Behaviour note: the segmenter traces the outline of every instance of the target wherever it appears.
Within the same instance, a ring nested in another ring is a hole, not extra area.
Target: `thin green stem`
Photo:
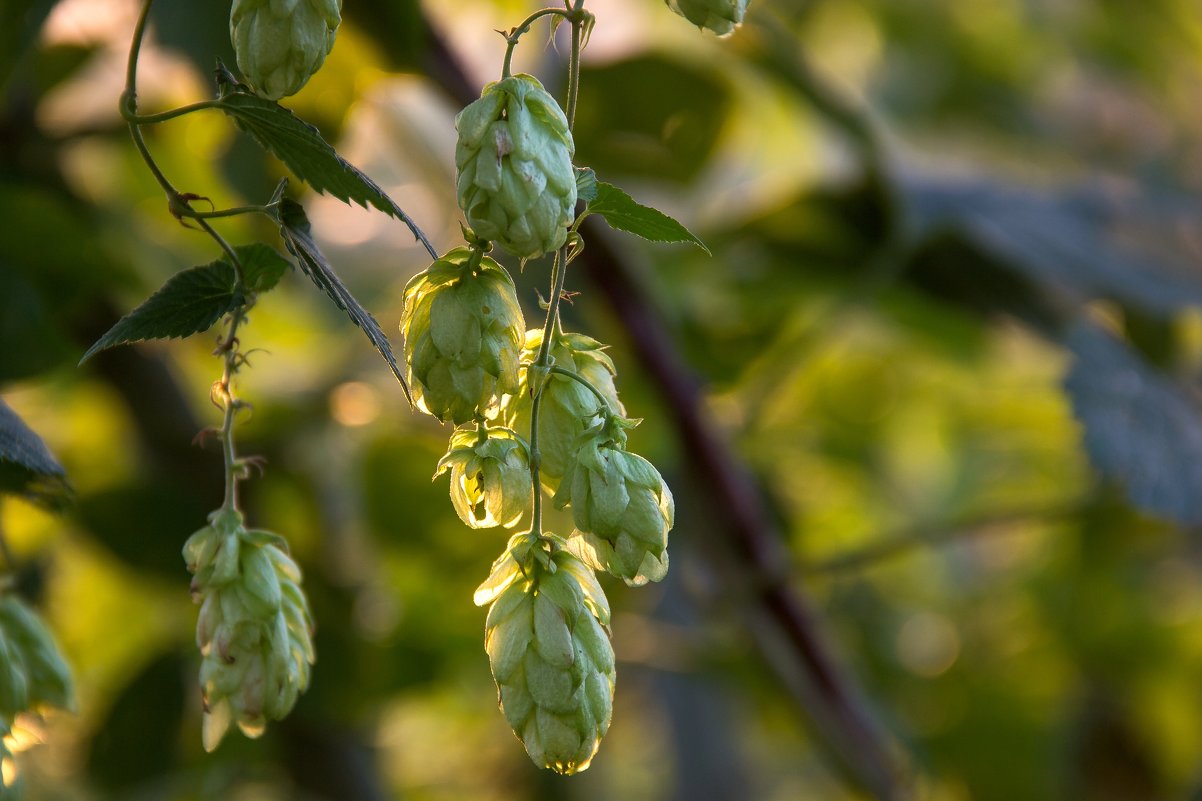
[[[513,53],[521,36],[528,32],[532,24],[542,17],[555,15],[570,19],[570,12],[564,9],[554,8],[544,8],[533,13],[518,26],[505,36],[507,45],[502,68],[502,78],[511,77],[511,65]]]
[[[580,58],[582,39],[583,16],[582,14],[583,0],[579,0],[569,18],[572,26],[572,39],[569,57],[567,97],[565,112],[569,125],[569,129],[573,129],[579,88],[581,59]]]
[[[155,124],[164,122],[184,116],[198,111],[220,107],[219,101],[213,100],[205,100],[162,112],[144,115],[136,113],[124,104],[122,104],[121,112],[124,119],[128,122],[140,125]]]
[[[604,395],[587,379],[575,372],[553,365],[550,369],[550,373],[563,376],[572,379],[586,388],[594,395],[600,405],[599,411],[603,411],[606,415],[612,415],[613,411]]]
[[[238,369],[239,358],[237,332],[241,323],[245,318],[246,307],[242,306],[232,312],[228,333],[219,344],[217,351],[223,356],[224,363],[222,377],[216,387],[223,407],[223,422],[221,432],[225,477],[225,491],[222,509],[238,510],[238,482],[241,477],[241,468],[238,461],[233,433],[233,428],[238,407],[238,403],[233,393],[232,380]]]

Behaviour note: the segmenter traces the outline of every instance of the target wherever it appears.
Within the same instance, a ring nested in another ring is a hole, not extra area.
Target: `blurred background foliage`
[[[683,373],[701,383],[707,424],[734,445],[785,544],[775,576],[815,603],[845,673],[856,678],[909,772],[897,785],[929,801],[1202,799],[1202,471],[1200,257],[1202,18],[1195,0],[839,0],[753,0],[746,26],[726,41],[699,34],[655,0],[588,0],[599,21],[585,57],[576,161],[689,224],[715,254],[605,237],[657,313]],[[0,391],[6,403],[49,444],[72,486],[63,514],[20,496],[4,497],[0,524],[17,558],[19,587],[42,608],[77,671],[81,712],[28,723],[19,764],[31,799],[849,799],[872,797],[830,758],[830,733],[795,702],[742,612],[756,601],[713,536],[712,477],[692,469],[662,377],[640,369],[644,332],[628,333],[583,271],[565,324],[611,344],[627,409],[646,420],[631,443],[663,469],[679,503],[670,577],[638,593],[609,582],[620,676],[613,727],[589,772],[568,781],[534,770],[497,710],[472,594],[505,536],[463,529],[432,473],[449,432],[413,412],[363,337],[298,274],[255,307],[243,343],[256,351],[239,385],[255,412],[238,430],[245,450],[268,457],[266,473],[244,487],[250,522],[286,535],[303,566],[318,625],[315,681],[291,717],[254,742],[234,737],[212,755],[201,750],[192,607],[179,547],[221,501],[220,453],[194,436],[219,418],[206,399],[218,371],[213,334],[107,352],[76,368],[89,343],[177,270],[215,258],[210,241],[174,224],[116,112],[135,0],[6,0],[0,7]],[[327,66],[289,104],[396,198],[443,250],[456,242],[452,120],[464,97],[498,72],[505,30],[535,7],[522,0],[346,0],[344,24]],[[302,197],[323,248],[355,295],[393,332],[405,282],[426,260],[403,226],[384,216],[313,195]],[[226,207],[265,199],[284,170],[216,114],[196,114],[147,131],[151,149],[175,184]],[[215,57],[231,64],[225,4],[159,0],[141,70],[142,108],[158,110],[209,97]],[[518,67],[560,86],[565,48],[539,30],[518,49]],[[278,241],[261,221],[238,218],[220,226],[235,242]],[[523,302],[533,317],[548,265],[532,263],[518,279]]]

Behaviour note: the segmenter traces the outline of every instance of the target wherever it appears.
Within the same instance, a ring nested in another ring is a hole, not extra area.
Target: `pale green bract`
[[[418,407],[442,421],[462,424],[483,416],[494,416],[503,395],[517,391],[518,362],[524,321],[511,276],[497,262],[469,247],[454,248],[412,279],[406,287],[400,328],[404,336],[408,376]]]
[[[697,26],[710,30],[720,36],[729,34],[742,22],[749,0],[665,0],[666,4],[675,12]]]
[[[568,546],[589,565],[604,570],[634,586],[662,579],[668,570],[668,535],[674,521],[674,502],[671,492],[654,466],[644,458],[625,450],[625,429],[632,424],[611,416],[596,425],[579,440],[579,446],[567,467],[554,501],[559,509],[570,504],[576,529]]]
[[[486,85],[480,98],[461,111],[455,121],[458,138],[456,153],[458,203],[474,233],[482,239],[495,241],[519,258],[534,258],[563,246],[573,217],[577,198],[576,177],[572,164],[574,144],[566,116],[553,98],[533,76],[520,74]]]
[[[309,683],[310,667],[316,658],[311,638],[313,625],[308,603],[300,586],[301,576],[298,566],[285,551],[282,538],[269,532],[244,529],[240,513],[230,510],[213,514],[210,525],[195,533],[184,546],[183,555],[193,576],[192,595],[200,606],[195,639],[203,657],[199,675],[204,704],[202,739],[206,751],[215,749],[233,722],[249,737],[261,736],[268,720],[279,720],[286,716]]]
[[[275,101],[298,92],[321,66],[333,46],[341,18],[341,0],[234,0],[230,17],[230,33],[240,71],[247,82],[260,96]]]
[[[531,501],[529,453],[526,441],[509,428],[495,427],[481,430],[459,429],[452,435],[447,452],[438,463],[435,478],[450,470],[450,496],[454,507],[461,520],[471,528],[512,527],[518,524]]]
[[[549,373],[541,388],[538,441],[541,456],[540,481],[551,493],[555,491],[577,447],[577,440],[605,411],[598,399],[587,387],[567,376]],[[625,414],[615,386],[616,368],[600,342],[585,335],[576,333],[560,333],[555,336],[550,352],[555,367],[577,374],[599,391],[615,414]],[[529,431],[531,426],[531,366],[536,358],[543,339],[543,329],[532,329],[526,333],[518,391],[506,400],[503,417],[507,425],[517,431]]]
[[[526,533],[512,537],[507,553],[495,563],[492,575],[476,593],[477,604],[492,602],[487,618],[485,642],[503,713],[535,764],[566,775],[587,769],[610,723],[616,675],[613,652],[606,629],[610,615],[608,603],[591,569],[566,550],[561,539],[547,534],[541,540]]]

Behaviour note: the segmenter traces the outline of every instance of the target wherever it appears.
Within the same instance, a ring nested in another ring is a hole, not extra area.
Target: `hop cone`
[[[508,428],[489,428],[481,431],[460,428],[452,435],[448,450],[438,464],[435,477],[450,470],[450,495],[454,508],[463,522],[471,528],[485,528],[499,526],[511,527],[517,524],[530,503],[530,472],[528,448],[524,440]]]
[[[541,457],[540,480],[552,492],[556,489],[576,449],[577,440],[598,418],[602,410],[598,400],[588,388],[569,377],[552,373],[546,379],[542,387],[539,418],[538,445]],[[581,334],[566,333],[559,335],[552,345],[551,354],[556,367],[575,372],[603,394],[615,414],[624,414],[624,409],[618,397],[614,381],[616,370],[611,359],[604,351],[605,346],[593,339]],[[530,432],[532,391],[529,366],[535,359],[542,342],[543,330],[533,329],[526,333],[518,390],[507,402],[505,413],[506,425],[517,431]]]
[[[557,103],[532,76],[521,74],[485,86],[480,99],[467,106],[457,117],[455,124],[459,135],[456,153],[458,202],[476,236],[500,243],[505,249],[522,258],[534,258],[563,246],[577,200],[575,174],[571,161],[574,145],[567,119]]]
[[[708,29],[720,36],[731,33],[742,21],[749,0],[666,0],[668,6],[675,12],[699,27]]]
[[[409,377],[419,407],[441,420],[461,424],[494,412],[503,395],[517,390],[518,358],[524,322],[511,277],[495,260],[462,246],[449,252],[409,282],[405,290],[405,303],[400,326],[405,338],[405,352]]]
[[[614,655],[605,628],[609,619],[608,604],[592,570],[563,548],[561,540],[550,555],[528,534],[519,534],[510,540],[512,548],[494,565],[493,573],[476,594],[477,605],[493,601],[486,622],[485,642],[503,713],[535,764],[567,775],[587,769],[610,723],[615,677]]]
[[[273,100],[294,94],[300,90],[320,67],[333,46],[340,20],[341,0],[234,0],[231,11],[230,32],[239,68],[247,81],[261,96]]]
[[[0,714],[11,720],[17,713],[45,706],[67,709],[74,708],[74,692],[70,671],[52,635],[39,618],[15,595],[0,596],[0,653]]]
[[[568,466],[554,500],[557,507],[562,508],[570,503],[577,532],[568,544],[588,563],[599,569],[603,569],[635,586],[662,579],[668,568],[667,542],[674,515],[673,497],[656,468],[643,457],[625,451],[625,428],[632,424],[619,418],[609,418],[596,426],[580,440],[577,452]]]
[[[202,737],[206,751],[215,749],[233,722],[248,736],[257,737],[264,731],[267,721],[285,717],[309,683],[310,667],[315,658],[311,639],[312,623],[308,605],[301,589],[299,568],[283,549],[283,539],[267,532],[243,529],[238,512],[214,514],[211,525],[195,533],[184,546],[184,558],[193,574],[193,597],[200,605],[196,637],[203,659],[199,675],[205,710]]]

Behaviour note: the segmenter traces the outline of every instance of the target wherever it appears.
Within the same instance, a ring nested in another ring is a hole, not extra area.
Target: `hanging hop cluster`
[[[0,595],[0,736],[9,737],[14,720],[18,714],[37,711],[50,707],[69,710],[74,708],[74,690],[70,671],[52,635],[39,618],[15,594]],[[7,782],[4,777],[13,772],[0,769],[0,799],[16,798],[20,788],[17,781]],[[0,739],[0,763],[14,758],[6,745]]]
[[[214,750],[233,722],[250,738],[262,735],[268,720],[280,720],[291,710],[301,692],[307,688],[315,655],[311,637],[313,625],[309,607],[300,585],[301,575],[282,538],[269,532],[244,529],[241,515],[235,510],[221,510],[211,516],[209,525],[193,534],[182,549],[189,571],[193,573],[192,596],[201,607],[195,637],[203,658],[199,676],[204,702],[202,738],[206,750]]]
[[[531,431],[532,400],[536,391],[541,393],[538,438],[541,456],[540,479],[549,492],[554,492],[578,446],[578,441],[592,423],[600,418],[605,408],[587,386],[565,375],[553,373],[542,377],[541,386],[534,386],[537,369],[532,370],[543,340],[542,329],[532,329],[526,333],[521,359],[518,391],[505,402],[504,417],[507,425],[517,431]],[[583,334],[558,332],[549,349],[555,368],[572,372],[583,379],[603,396],[610,409],[619,414],[625,414],[615,386],[616,367],[600,342]]]
[[[749,0],[665,0],[668,6],[675,12],[697,26],[710,30],[720,36],[728,35],[742,22]]]
[[[247,82],[262,97],[275,101],[297,93],[320,67],[332,48],[341,19],[341,0],[233,0],[230,19],[230,33],[238,66]]]
[[[455,120],[458,137],[456,153],[458,203],[477,237],[495,241],[521,259],[535,258],[563,246],[577,200],[576,180],[572,162],[574,143],[565,114],[536,78],[521,73],[487,85],[480,98],[462,110]]]
[[[404,335],[408,377],[420,409],[445,422],[460,424],[495,413],[502,395],[516,391],[518,359],[524,322],[511,276],[500,265],[476,248],[461,247],[453,249],[407,283],[400,327]]]
[[[587,769],[610,723],[615,679],[614,656],[606,629],[610,615],[608,603],[592,570],[567,551],[562,540],[549,534],[539,538],[526,533],[513,537],[505,554],[495,563],[489,579],[475,592],[477,605],[491,603],[486,622],[485,644],[503,713],[535,764],[569,775]]]

